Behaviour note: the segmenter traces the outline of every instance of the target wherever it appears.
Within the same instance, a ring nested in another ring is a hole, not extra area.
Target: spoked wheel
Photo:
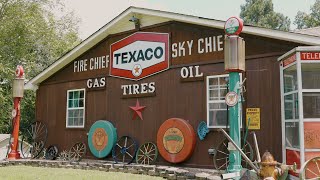
[[[304,163],[300,170],[300,179],[307,180],[313,180],[320,179],[320,157],[315,157],[309,160]]]
[[[136,163],[145,165],[149,165],[154,164],[158,156],[158,150],[157,146],[153,143],[152,142],[148,142],[140,146],[137,152],[136,157]]]
[[[6,158],[8,158],[8,156],[11,150],[12,138],[12,134],[10,134],[8,145],[7,149]]]
[[[49,160],[53,160],[57,158],[58,154],[58,147],[54,145],[52,145],[48,147],[46,152],[45,155],[45,159]]]
[[[116,163],[120,163],[118,162],[125,164],[125,163],[129,164],[134,160],[137,149],[137,145],[133,138],[132,138],[128,136],[122,136],[117,142],[114,146],[112,150],[112,154],[113,158]]]
[[[45,124],[38,121],[37,121],[33,123],[26,129],[26,134],[23,136],[21,146],[21,153],[24,158],[37,158],[42,151],[45,146],[45,145],[47,138],[47,128]]]
[[[85,156],[86,152],[86,145],[84,143],[80,142],[75,144],[70,148],[69,152],[69,156],[68,156],[70,161],[74,161],[78,162],[79,161]]]
[[[216,149],[216,152],[213,158],[214,165],[215,169],[220,170],[224,170],[228,167],[229,161],[228,140],[229,139],[224,139],[218,146]],[[254,156],[252,147],[248,141],[245,141],[247,142],[243,145],[242,143],[241,148],[242,150],[250,160],[254,160],[253,159]],[[241,158],[242,162],[242,167],[248,168],[248,163],[243,159],[245,158]],[[242,140],[241,142],[243,142]]]

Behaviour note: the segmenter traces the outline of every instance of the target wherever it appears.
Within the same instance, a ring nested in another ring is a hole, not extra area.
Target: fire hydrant
[[[263,155],[262,157],[262,161],[258,164],[260,164],[260,170],[259,177],[260,175],[261,179],[268,180],[268,179],[270,180],[275,179],[273,180],[282,179],[284,174],[288,172],[289,169],[295,169],[295,166],[290,166],[282,164],[276,161],[275,161],[273,156],[270,152],[266,151]]]

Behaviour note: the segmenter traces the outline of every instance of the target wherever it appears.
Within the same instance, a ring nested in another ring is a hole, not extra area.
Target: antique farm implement
[[[282,180],[285,180],[288,174],[288,170],[296,171],[296,164],[292,165],[286,165],[276,162],[273,157],[269,152],[264,153],[261,160],[256,138],[254,133],[254,135],[255,145],[257,153],[257,158],[256,156],[257,161],[253,162],[247,155],[231,138],[227,133],[227,132],[222,129],[219,129],[229,141],[228,145],[228,149],[233,148],[234,148],[238,151],[239,151],[242,157],[254,171],[255,173],[250,172],[250,175],[245,175],[250,177],[250,179],[263,179],[270,178]],[[223,174],[222,177],[226,177],[230,178],[230,176],[234,175],[234,177],[239,176],[239,174]],[[229,160],[226,159],[226,164]]]

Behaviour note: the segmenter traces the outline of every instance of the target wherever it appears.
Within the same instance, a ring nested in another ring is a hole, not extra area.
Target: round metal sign
[[[15,118],[17,114],[17,113],[16,109],[13,109],[11,113],[13,119],[14,118]]]
[[[88,138],[88,142],[89,148],[91,152],[95,157],[99,158],[103,158],[107,156],[111,151],[113,147],[117,140],[117,134],[116,130],[112,124],[108,121],[103,120],[99,120],[92,125],[89,131]]]
[[[238,102],[238,96],[236,92],[232,91],[230,92],[228,92],[225,97],[225,101],[228,106],[233,106],[237,104]]]
[[[179,163],[184,161],[188,159],[192,154],[195,147],[196,139],[196,135],[192,126],[186,121],[182,119],[176,118],[172,118],[165,121],[160,127],[157,134],[157,144],[159,152],[164,159],[169,162],[174,163]]]
[[[237,17],[230,17],[226,22],[224,28],[226,34],[229,35],[239,35],[241,32],[243,28],[243,21]]]

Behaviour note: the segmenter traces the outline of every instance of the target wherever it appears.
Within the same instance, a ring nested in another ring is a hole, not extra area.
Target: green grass
[[[108,172],[89,170],[70,169],[58,168],[30,167],[32,166],[7,166],[5,167],[0,167],[0,179],[3,180],[90,180],[121,180],[127,179],[134,180],[159,180],[163,178],[143,175],[132,174],[128,173],[112,172]]]

